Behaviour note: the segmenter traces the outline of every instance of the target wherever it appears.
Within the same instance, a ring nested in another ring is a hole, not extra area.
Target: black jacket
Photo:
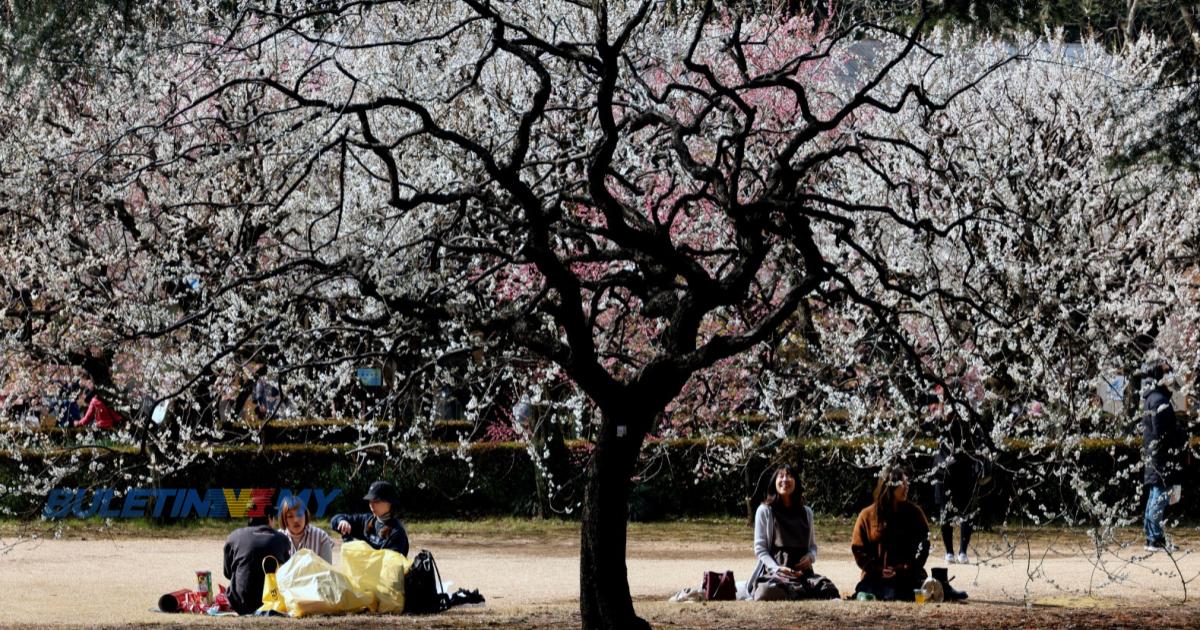
[[[932,425],[930,429],[942,431],[938,440],[938,448],[934,458],[934,473],[932,477],[935,493],[935,503],[941,508],[952,498],[959,509],[964,509],[979,484],[986,477],[990,477],[992,465],[990,454],[997,450],[988,429],[977,422],[969,421],[955,414],[940,420],[942,426]]]
[[[1143,407],[1145,412],[1142,419],[1144,476],[1144,484],[1148,486],[1167,486],[1176,483],[1182,465],[1183,453],[1186,446],[1184,433],[1178,425],[1174,410],[1171,404],[1169,389],[1159,386],[1143,394]]]
[[[286,536],[264,524],[239,528],[228,536],[224,549],[224,576],[231,581],[227,594],[232,608],[240,614],[249,614],[261,607],[264,581],[263,560],[268,556],[274,556],[281,565],[290,558],[290,542]],[[270,561],[267,567],[272,569]]]
[[[340,523],[344,521],[351,525],[351,530],[349,534],[343,535],[343,541],[364,540],[374,549],[388,549],[396,551],[407,557],[409,550],[409,541],[403,524],[397,518],[390,518],[383,520],[376,518],[370,512],[360,514],[337,514],[331,520],[331,528],[336,532]]]

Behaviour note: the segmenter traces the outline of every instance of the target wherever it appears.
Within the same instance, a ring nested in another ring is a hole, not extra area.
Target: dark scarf
[[[784,565],[791,566],[801,558],[808,553],[809,535],[811,525],[808,521],[807,512],[802,505],[787,508],[777,502],[771,506],[774,522],[774,530],[771,543],[774,548],[774,556],[777,562]]]
[[[376,517],[372,514],[364,528],[364,534],[374,534],[386,541],[391,535],[397,523],[397,519],[390,513],[381,518]]]

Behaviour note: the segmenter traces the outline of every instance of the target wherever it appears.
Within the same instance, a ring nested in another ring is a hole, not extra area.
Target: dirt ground
[[[639,613],[660,628],[740,627],[765,624],[788,627],[827,628],[867,625],[941,627],[1200,627],[1200,581],[1200,553],[1147,555],[1135,546],[1089,558],[1063,545],[1010,545],[997,536],[980,535],[975,550],[994,557],[981,563],[951,566],[955,586],[970,592],[969,604],[914,605],[839,601],[778,603],[731,602],[674,604],[664,601],[681,588],[698,584],[704,570],[732,570],[743,580],[755,566],[749,543],[683,542],[630,538],[628,560],[630,583]],[[219,578],[223,539],[209,535],[198,539],[117,538],[77,540],[3,540],[9,551],[0,555],[0,624],[113,626],[200,623],[223,625],[252,623],[350,626],[391,625],[452,628],[515,627],[550,628],[578,625],[578,546],[573,538],[527,539],[425,535],[413,538],[414,547],[432,550],[443,575],[457,587],[478,588],[488,601],[484,606],[457,609],[436,617],[369,617],[305,620],[245,620],[167,615],[151,611],[160,594],[191,585],[194,570],[209,569]],[[816,568],[848,594],[859,575],[847,547],[831,542],[822,546]],[[938,555],[927,566],[943,565]]]

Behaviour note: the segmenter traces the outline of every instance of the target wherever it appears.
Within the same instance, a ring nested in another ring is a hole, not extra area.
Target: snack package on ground
[[[349,579],[310,550],[302,548],[278,569],[276,576],[279,591],[290,614],[296,618],[311,615],[353,613],[376,610],[377,604],[374,594],[357,590]]]
[[[411,563],[404,555],[393,550],[383,549],[376,550],[363,540],[342,544],[341,553],[344,572],[358,591],[375,594],[378,604],[377,613],[403,613],[405,602],[404,583],[405,575]]]
[[[219,612],[227,613],[232,612],[232,606],[228,598],[225,585],[218,585],[218,593],[214,599],[214,604],[217,608]]]

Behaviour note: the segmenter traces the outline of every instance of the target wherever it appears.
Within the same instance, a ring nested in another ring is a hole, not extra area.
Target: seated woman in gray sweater
[[[308,549],[328,563],[333,564],[333,540],[327,533],[309,522],[309,514],[303,498],[292,494],[281,501],[280,506],[280,521],[283,526],[279,531],[289,538],[291,555],[295,555],[300,549]]]
[[[754,549],[758,562],[747,584],[747,594],[754,600],[812,599],[832,599],[840,596],[836,586],[827,578],[816,574],[812,569],[817,555],[812,510],[805,504],[796,473],[790,465],[783,464],[776,470],[766,498],[756,511],[755,522]]]

